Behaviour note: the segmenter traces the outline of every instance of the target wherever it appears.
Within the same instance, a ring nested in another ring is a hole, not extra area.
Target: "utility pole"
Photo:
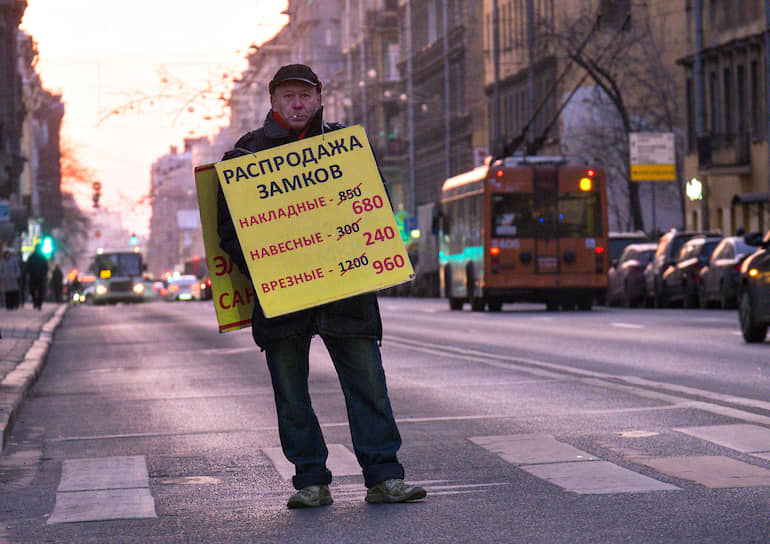
[[[768,190],[770,190],[770,0],[765,0],[766,31],[765,32],[765,74],[766,84],[765,88],[766,110],[765,112],[766,126],[765,138],[767,146],[768,166]]]
[[[407,211],[413,215],[416,214],[415,162],[414,129],[413,65],[412,30],[412,1],[408,0],[406,6],[407,61],[407,109],[409,141],[409,190]]]
[[[531,119],[535,109],[534,100],[534,30],[534,11],[533,0],[527,0],[526,11],[527,35],[528,61],[528,111],[527,118]],[[533,124],[528,131],[527,136],[527,142],[531,144],[534,140],[535,132],[534,128],[538,125],[534,121]]]
[[[444,87],[445,117],[444,121],[445,145],[445,168],[444,179],[448,179],[451,175],[451,116],[450,93],[450,73],[449,42],[448,31],[449,31],[447,2],[442,2],[443,8],[443,38],[444,60]]]
[[[695,94],[696,116],[696,140],[698,141],[699,173],[701,177],[702,189],[701,212],[701,230],[706,230],[710,229],[708,199],[708,186],[706,176],[700,173],[700,167],[705,166],[699,163],[703,151],[700,147],[703,145],[702,141],[705,136],[705,132],[704,119],[705,119],[703,85],[703,65],[702,61],[703,39],[702,16],[702,0],[695,0],[694,8],[695,18],[695,37],[696,41],[695,62]]]
[[[493,90],[492,119],[493,129],[492,156],[498,156],[502,150],[501,139],[500,99],[500,54],[499,17],[498,0],[493,0],[492,22],[493,40],[493,55],[494,77]]]
[[[360,50],[361,73],[362,113],[362,123],[365,129],[368,128],[368,120],[367,87],[367,75],[364,26],[364,4],[363,0],[359,0],[359,28]]]

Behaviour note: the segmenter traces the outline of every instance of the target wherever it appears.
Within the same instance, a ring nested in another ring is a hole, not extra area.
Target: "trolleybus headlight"
[[[97,285],[95,289],[95,293],[98,295],[105,295],[107,292],[107,287],[104,285]]]
[[[144,284],[140,283],[136,283],[135,285],[134,283],[133,289],[134,293],[138,294],[142,294],[144,291]]]

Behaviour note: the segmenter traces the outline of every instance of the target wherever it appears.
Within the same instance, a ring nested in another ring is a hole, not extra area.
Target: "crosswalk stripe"
[[[770,429],[761,426],[750,424],[728,424],[722,425],[677,428],[673,430],[698,438],[747,454],[757,454],[761,457],[770,453]]]
[[[602,460],[568,444],[559,441],[547,434],[536,433],[496,436],[484,436],[470,437],[469,440],[528,473],[552,483],[568,491],[581,494],[634,493],[641,492],[675,490],[679,488]]]
[[[327,447],[329,454],[327,461],[327,465],[334,475],[340,476],[357,475],[361,475],[361,469],[353,452],[342,444],[328,444]],[[269,448],[261,448],[262,452],[268,457],[276,469],[284,480],[291,480],[295,472],[294,466],[285,458],[280,447],[271,447]]]
[[[64,460],[62,464],[62,476],[57,491],[54,511],[47,521],[47,524],[124,519],[157,518],[154,501],[149,489],[149,480],[145,456],[118,456],[114,457]]]

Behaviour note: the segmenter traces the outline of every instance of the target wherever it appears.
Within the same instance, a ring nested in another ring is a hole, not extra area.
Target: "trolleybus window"
[[[602,236],[602,220],[600,196],[598,193],[561,193],[559,197],[558,207],[559,211],[559,236],[564,237],[573,237],[577,238],[598,237]]]
[[[95,273],[99,273],[102,271],[109,271],[111,276],[142,276],[142,261],[140,253],[127,253],[111,253],[100,254],[95,257]]]
[[[537,231],[536,222],[532,214],[534,207],[534,198],[532,193],[505,193],[492,195],[492,235],[499,238],[510,237],[518,237],[527,238],[535,236]]]

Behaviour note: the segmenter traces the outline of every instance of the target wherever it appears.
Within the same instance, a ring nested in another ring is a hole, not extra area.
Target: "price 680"
[[[397,268],[403,268],[406,263],[404,257],[398,254],[391,257],[387,257],[382,260],[377,260],[373,261],[372,265],[377,275],[387,271],[391,271]]]

